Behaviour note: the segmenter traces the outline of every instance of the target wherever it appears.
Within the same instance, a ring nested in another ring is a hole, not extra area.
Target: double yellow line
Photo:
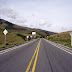
[[[34,72],[35,70],[37,60],[39,49],[41,41],[42,40],[40,40],[36,48],[31,60],[26,70],[26,72],[29,72],[30,68],[31,65],[33,60],[34,60],[34,62],[33,67],[31,72]],[[34,59],[35,56],[35,61]]]

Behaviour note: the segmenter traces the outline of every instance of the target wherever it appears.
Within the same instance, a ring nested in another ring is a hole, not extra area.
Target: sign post
[[[27,36],[27,42],[29,37],[30,36]]]
[[[31,38],[32,41],[32,36],[30,36]]]
[[[72,45],[72,32],[69,33],[71,37],[71,47]]]
[[[6,45],[6,34],[9,32],[5,29],[3,32],[5,36],[5,47]]]
[[[48,35],[47,38],[48,40]]]

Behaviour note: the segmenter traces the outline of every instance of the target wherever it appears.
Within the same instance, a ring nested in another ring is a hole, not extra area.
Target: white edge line
[[[51,44],[57,47],[60,49],[72,55],[72,53],[71,53],[72,51],[68,49],[63,48],[63,47],[61,48],[61,47],[58,47],[58,45],[55,44],[56,43],[50,42],[48,40],[44,39]],[[60,45],[60,44],[59,45]]]

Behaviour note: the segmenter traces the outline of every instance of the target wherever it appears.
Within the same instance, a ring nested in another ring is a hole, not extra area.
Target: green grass
[[[71,35],[70,37],[69,32],[64,32],[62,33],[61,33],[49,36],[48,39],[49,40],[54,42],[57,43],[70,47],[72,47],[71,44]]]
[[[16,32],[12,31],[9,31],[7,35],[6,36],[6,41],[7,45],[13,45],[18,44],[25,43],[25,40],[21,37],[16,34],[19,34],[21,32],[14,31]],[[4,45],[5,37],[3,33],[4,32],[0,30],[0,47],[3,47]],[[21,33],[21,34],[22,34],[23,33]]]
[[[8,34],[6,36],[6,43],[7,43],[6,47],[8,47],[12,45],[21,44],[26,42],[27,40],[26,35],[27,36],[29,36],[32,34],[24,33],[24,31],[12,30],[8,30]],[[5,35],[3,34],[3,30],[0,30],[0,48],[3,48],[5,46],[4,43],[5,39]],[[31,40],[30,36],[29,39],[28,40]],[[33,38],[32,37],[32,39],[33,39]]]

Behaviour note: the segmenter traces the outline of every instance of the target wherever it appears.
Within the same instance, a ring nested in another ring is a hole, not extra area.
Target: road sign
[[[32,41],[32,36],[30,36],[31,38]]]
[[[3,32],[5,36],[8,32],[6,29],[5,29]]]
[[[3,32],[5,36],[5,47],[6,45],[6,34],[9,32],[5,29]]]
[[[72,45],[72,32],[68,33],[71,35],[71,47]]]
[[[32,35],[36,35],[36,32],[32,32]]]

